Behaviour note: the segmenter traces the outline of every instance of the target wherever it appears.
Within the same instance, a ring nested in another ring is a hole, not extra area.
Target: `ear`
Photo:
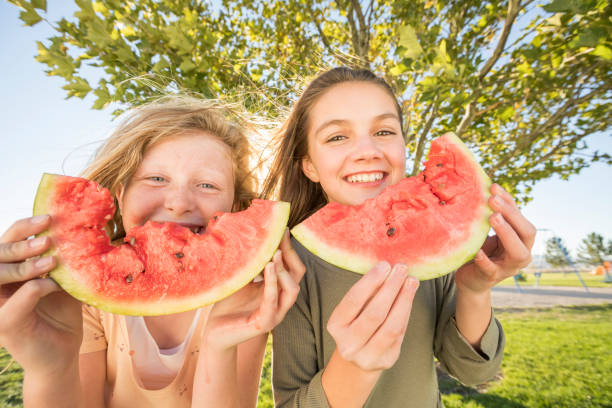
[[[302,163],[302,170],[306,177],[310,179],[313,183],[318,183],[320,179],[319,178],[318,173],[309,156],[305,156],[302,160],[301,165]]]

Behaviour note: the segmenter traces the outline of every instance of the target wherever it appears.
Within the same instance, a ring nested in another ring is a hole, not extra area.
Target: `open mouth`
[[[190,225],[189,230],[195,234],[199,234],[198,235],[204,232],[205,231],[205,227],[201,226],[191,226]]]
[[[370,183],[382,181],[387,175],[386,173],[382,172],[370,172],[366,173],[359,173],[350,175],[344,178],[350,183]]]

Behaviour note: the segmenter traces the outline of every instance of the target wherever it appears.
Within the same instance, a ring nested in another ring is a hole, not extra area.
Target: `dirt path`
[[[576,305],[593,304],[612,303],[612,288],[589,288],[588,293],[583,287],[567,287],[545,286],[534,287],[532,286],[521,286],[521,292],[514,286],[505,286],[492,288],[492,305],[496,308],[520,308],[543,307],[550,307],[560,305]]]

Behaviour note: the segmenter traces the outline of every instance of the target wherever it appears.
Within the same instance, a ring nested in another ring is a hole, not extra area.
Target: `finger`
[[[408,276],[408,272],[406,266],[402,264],[398,264],[393,267],[391,273],[377,293],[373,297],[356,319],[350,325],[351,331],[354,331],[358,337],[363,339],[364,343],[371,337],[386,320],[391,308],[402,288]]]
[[[531,252],[517,234],[510,224],[505,221],[502,215],[498,213],[495,213],[490,216],[490,222],[493,227],[504,250],[504,252],[502,256],[506,267],[523,267],[529,264],[531,260]]]
[[[22,241],[33,235],[43,232],[49,227],[51,219],[50,215],[39,215],[36,216],[19,220],[12,224],[4,234],[0,238],[0,243],[4,243]]]
[[[264,269],[264,289],[262,303],[260,306],[258,315],[260,319],[260,324],[267,325],[276,312],[278,305],[278,288],[277,275],[276,275],[274,263],[269,262]],[[263,326],[260,326],[255,329],[261,330]]]
[[[50,271],[55,267],[56,261],[54,257],[49,256],[38,259],[32,259],[25,262],[6,264],[0,264],[0,286],[9,283],[24,281],[38,277],[43,274]]]
[[[390,273],[391,269],[390,265],[386,262],[380,262],[373,268],[355,283],[342,299],[331,314],[329,322],[333,324],[346,325],[350,324],[359,314],[370,299],[379,289],[383,284]]]
[[[52,279],[48,278],[31,280],[22,285],[6,302],[0,309],[2,315],[4,316],[3,323],[10,327],[17,322],[25,321],[35,308],[40,299],[54,292],[62,290]]]
[[[489,198],[489,204],[494,211],[501,213],[504,218],[513,228],[528,248],[532,248],[535,240],[536,228],[529,222],[515,205],[509,205],[500,195],[496,195]]]
[[[385,321],[372,337],[370,341],[363,348],[364,355],[369,355],[375,357],[382,356],[382,360],[378,364],[372,360],[369,365],[378,366],[387,366],[384,368],[389,368],[395,361],[398,357],[408,324],[415,295],[419,285],[419,280],[413,277],[409,277],[405,281],[391,308]],[[394,351],[391,356],[385,355]],[[397,350],[390,350],[393,348],[397,348]]]
[[[277,323],[284,318],[285,313],[288,311],[295,302],[299,293],[299,285],[286,270],[277,271],[277,275],[279,287],[279,297],[278,308]]]
[[[20,262],[32,257],[40,255],[50,248],[51,242],[50,238],[46,236],[42,236],[36,238],[14,242],[4,243],[0,244],[0,263]]]
[[[497,195],[501,197],[507,204],[518,208],[513,196],[497,183],[493,183],[490,189],[492,196]]]
[[[281,242],[280,247],[282,255],[282,258],[288,272],[295,281],[298,282],[301,280],[306,270],[304,265],[299,257],[297,253],[293,248],[289,237],[289,233],[288,228]]]
[[[499,269],[498,265],[493,262],[486,254],[483,250],[479,250],[474,258],[474,262],[477,267],[477,269],[486,281],[494,284],[497,273]]]

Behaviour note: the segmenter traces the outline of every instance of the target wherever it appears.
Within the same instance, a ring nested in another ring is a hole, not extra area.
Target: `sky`
[[[5,1],[0,0],[0,54],[3,58],[0,67],[0,88],[5,96],[0,99],[0,117],[2,129],[0,148],[1,193],[0,206],[0,233],[4,232],[15,220],[30,216],[37,186],[43,172],[76,175],[82,170],[100,143],[114,127],[110,108],[100,111],[90,109],[94,98],[88,97],[83,100],[78,98],[65,99],[64,82],[61,78],[47,76],[44,72],[45,66],[34,59],[37,54],[36,42],[52,36],[52,28],[44,21],[33,27],[25,27],[18,17],[19,9]],[[533,200],[522,209],[523,213],[537,228],[547,230],[540,232],[533,251],[535,255],[543,253],[543,242],[554,234],[561,237],[570,251],[575,251],[582,239],[590,232],[597,232],[612,240],[612,167],[599,163],[594,164],[566,181],[554,178],[537,183],[532,191]],[[62,16],[70,16],[74,7],[73,2],[48,2],[48,19],[54,23]],[[591,149],[612,153],[612,134],[600,134],[586,139]]]

